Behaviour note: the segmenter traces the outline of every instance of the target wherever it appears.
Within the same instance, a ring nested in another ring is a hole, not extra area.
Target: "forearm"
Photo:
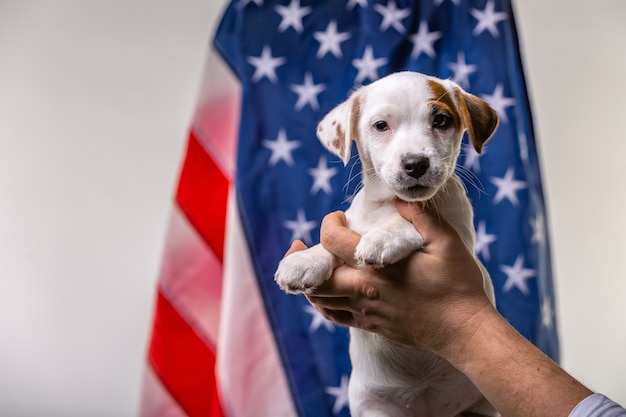
[[[468,326],[465,333],[460,331],[457,347],[443,354],[449,361],[468,376],[484,395],[504,417],[561,417],[567,417],[575,406],[592,392],[578,382],[523,337],[499,315],[495,309],[489,308],[482,311],[474,328]]]

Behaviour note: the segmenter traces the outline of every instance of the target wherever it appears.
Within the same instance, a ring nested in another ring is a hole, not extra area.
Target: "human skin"
[[[467,375],[489,401],[505,417],[566,417],[578,403],[592,393],[524,338],[503,318],[489,301],[483,290],[483,278],[475,259],[454,229],[429,204],[412,204],[396,201],[396,207],[402,216],[412,223],[425,239],[425,247],[406,260],[385,268],[356,268],[353,254],[360,236],[346,227],[346,218],[342,212],[331,213],[322,221],[321,244],[345,263],[334,271],[332,277],[308,296],[309,302],[327,318],[343,325],[356,327],[373,332],[399,343],[412,346],[438,354]],[[288,253],[306,248],[302,242],[295,241]]]

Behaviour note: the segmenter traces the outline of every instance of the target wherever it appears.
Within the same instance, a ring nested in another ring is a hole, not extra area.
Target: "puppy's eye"
[[[452,118],[446,114],[444,113],[438,113],[433,116],[432,126],[435,128],[443,130],[447,129],[452,123]]]
[[[389,130],[389,126],[388,126],[387,122],[383,121],[376,121],[373,126],[377,131],[382,132]]]

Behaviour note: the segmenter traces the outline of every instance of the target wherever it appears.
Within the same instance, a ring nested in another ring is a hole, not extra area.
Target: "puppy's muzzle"
[[[426,157],[414,155],[403,156],[401,163],[404,170],[406,174],[413,178],[418,179],[424,175],[430,167],[430,160]]]

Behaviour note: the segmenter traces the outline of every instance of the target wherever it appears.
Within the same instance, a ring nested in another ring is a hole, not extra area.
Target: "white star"
[[[304,84],[299,85],[293,84],[289,88],[297,94],[298,94],[298,99],[294,107],[295,110],[301,110],[306,104],[310,105],[313,110],[319,110],[319,105],[317,99],[317,95],[326,88],[324,84],[314,84],[311,72],[306,72],[304,80]]]
[[[277,78],[275,70],[278,66],[283,65],[287,60],[283,57],[272,57],[271,48],[269,45],[264,45],[261,56],[257,57],[249,56],[246,61],[255,67],[255,71],[252,78],[253,83],[259,81],[261,78],[266,77],[273,83],[277,83]]]
[[[322,58],[329,52],[333,54],[337,58],[342,58],[342,53],[340,43],[350,38],[351,35],[347,32],[337,32],[337,22],[333,19],[328,25],[325,32],[314,32],[313,37],[321,43],[317,53],[317,58]]]
[[[347,4],[346,5],[346,9],[348,10],[352,10],[357,4],[363,8],[367,7],[367,0],[349,0]]]
[[[312,242],[312,240],[310,232],[317,226],[317,222],[307,220],[303,209],[299,209],[297,215],[297,220],[288,220],[283,222],[283,226],[291,230],[292,232],[291,240],[302,240],[305,244],[310,245]]]
[[[542,323],[545,328],[550,329],[553,327],[554,312],[551,303],[549,299],[544,299],[541,307]]]
[[[316,309],[309,305],[303,307],[305,312],[311,315],[311,324],[309,328],[309,332],[312,333],[316,331],[320,326],[324,326],[325,329],[330,332],[334,332],[335,328],[334,324],[330,321],[326,319],[323,315],[316,310]]]
[[[395,29],[400,33],[404,33],[406,30],[401,21],[410,15],[410,9],[398,9],[394,0],[389,0],[386,7],[379,4],[374,5],[374,9],[383,16],[383,19],[380,26],[380,31],[385,31],[391,26]]]
[[[444,0],[435,0],[434,3],[435,6],[438,6],[442,4]],[[460,0],[451,0],[454,5],[458,6],[460,4]]]
[[[504,96],[503,88],[504,88],[502,83],[498,83],[492,95],[483,95],[481,96],[497,113],[503,122],[508,122],[508,118],[506,112],[506,108],[512,106],[516,104],[516,100],[513,98]]]
[[[341,379],[340,385],[336,387],[326,387],[325,392],[335,397],[335,402],[332,410],[335,415],[339,413],[343,408],[348,406],[349,402],[348,391],[348,383],[349,379],[347,375],[343,375]]]
[[[418,32],[410,37],[413,44],[413,48],[411,54],[411,58],[414,59],[418,58],[422,52],[432,58],[436,56],[434,48],[434,42],[442,37],[442,32],[438,31],[434,32],[429,32],[427,21],[421,21],[418,30]]]
[[[503,287],[503,292],[509,292],[514,287],[518,288],[524,295],[528,295],[529,291],[527,283],[527,280],[536,275],[535,269],[526,269],[523,267],[524,263],[524,259],[523,255],[519,255],[516,260],[513,266],[503,265],[500,266],[500,270],[507,275],[507,279]]]
[[[312,8],[308,6],[300,8],[300,0],[291,0],[289,6],[283,6],[279,5],[274,7],[277,13],[281,15],[282,19],[278,29],[279,32],[283,32],[290,27],[292,27],[299,33],[303,31],[303,25],[302,20],[304,16],[312,12]]]
[[[280,129],[278,135],[277,139],[273,141],[269,140],[263,140],[262,145],[272,151],[268,164],[271,167],[275,166],[278,162],[282,160],[289,166],[294,166],[294,161],[292,155],[293,150],[301,146],[301,142],[296,140],[292,141],[288,140],[284,129]]]
[[[462,86],[468,88],[470,84],[468,76],[479,68],[475,65],[468,65],[465,60],[465,56],[463,52],[458,52],[457,59],[457,63],[451,63],[447,66],[453,71],[453,80],[458,83]]]
[[[538,213],[534,219],[530,219],[530,224],[533,230],[533,234],[531,242],[540,244],[545,242],[545,224],[544,217],[542,213]]]
[[[476,9],[471,9],[470,12],[478,21],[472,35],[477,36],[485,30],[489,31],[493,37],[499,37],[499,32],[497,28],[497,23],[501,21],[507,20],[508,16],[507,13],[501,12],[495,12],[495,5],[493,0],[490,0],[483,11]]]
[[[378,68],[386,64],[389,61],[385,58],[380,58],[376,59],[373,54],[373,50],[372,46],[367,46],[361,59],[354,59],[352,62],[354,66],[358,69],[358,73],[355,79],[355,83],[359,83],[368,78],[372,81],[374,81],[379,78],[378,73]]]
[[[491,177],[490,180],[498,189],[493,201],[495,205],[499,203],[505,198],[509,200],[513,205],[517,206],[519,203],[516,192],[527,187],[526,181],[519,181],[514,179],[514,167],[509,167],[503,178],[495,177]]]
[[[330,184],[330,180],[338,171],[338,169],[334,167],[330,169],[327,165],[327,160],[325,155],[321,155],[318,164],[316,168],[309,168],[308,173],[313,177],[314,181],[313,185],[311,189],[311,194],[315,194],[322,190],[327,194],[332,194],[332,189]]]
[[[489,261],[490,257],[489,245],[497,240],[497,235],[487,234],[485,222],[480,220],[476,231],[475,248],[475,252],[477,255],[481,255],[484,260]]]
[[[480,171],[480,156],[482,155],[477,153],[473,146],[467,145],[463,145],[462,148],[465,154],[465,159],[463,165],[463,167],[473,171],[478,174]],[[483,155],[486,151],[486,149],[483,149]]]

